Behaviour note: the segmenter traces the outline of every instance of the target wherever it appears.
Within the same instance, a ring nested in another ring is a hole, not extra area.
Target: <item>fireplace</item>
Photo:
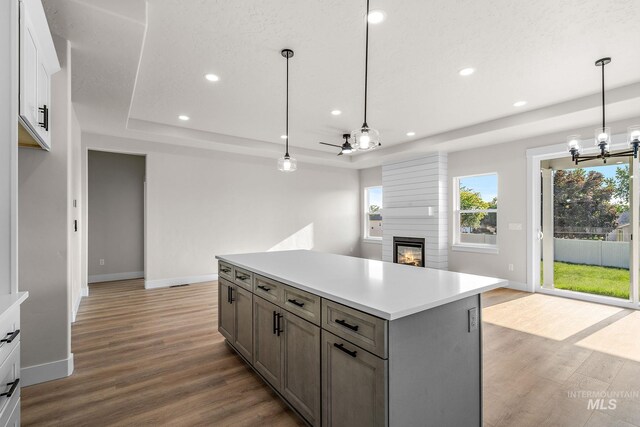
[[[421,267],[425,267],[425,249],[424,251],[425,242],[425,238],[401,237],[393,237],[393,262],[396,263]]]

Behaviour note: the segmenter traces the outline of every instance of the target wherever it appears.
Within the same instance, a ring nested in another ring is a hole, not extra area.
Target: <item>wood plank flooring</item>
[[[142,279],[91,285],[90,297],[84,298],[72,330],[72,348],[75,360],[75,374],[67,378],[22,389],[22,425],[55,426],[126,426],[130,425],[205,426],[302,425],[301,421],[224,342],[217,330],[217,286],[213,283],[144,291]],[[565,426],[569,427],[640,426],[640,362],[634,359],[635,344],[618,347],[620,334],[640,340],[640,324],[634,311],[615,309],[609,313],[607,307],[542,295],[535,295],[508,290],[497,290],[484,295],[484,415],[486,427]],[[636,397],[618,398],[616,410],[587,408],[587,398],[570,394],[589,391],[636,392]]]

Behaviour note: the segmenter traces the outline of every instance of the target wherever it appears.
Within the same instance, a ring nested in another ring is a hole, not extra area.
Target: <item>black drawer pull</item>
[[[357,351],[351,351],[343,347],[345,346],[341,343],[341,344],[334,343],[334,347],[335,347],[351,356],[355,358],[357,353]]]
[[[275,311],[273,311],[273,334],[275,335],[277,331],[278,327],[276,326],[277,312]]]
[[[336,323],[341,325],[354,331],[358,331],[359,327],[358,325],[352,325],[348,323],[344,320],[340,319],[336,319],[335,322]]]
[[[11,386],[9,390],[7,392],[0,394],[0,396],[5,396],[8,398],[9,398],[13,395],[19,384],[19,378],[14,381],[6,384],[7,386]]]
[[[288,303],[289,302],[299,307],[303,307],[304,305],[305,304],[297,301],[298,300],[292,299],[288,299]]]
[[[240,279],[242,281],[249,279],[251,277],[248,275],[236,275],[236,278]]]
[[[228,274],[232,271],[229,269],[222,268],[221,271],[226,274]]]
[[[43,121],[38,123],[39,126],[43,128],[47,131],[49,130],[49,111],[47,105],[42,106],[44,107],[39,107],[38,109],[43,115]]]
[[[277,336],[281,336],[280,335],[283,331],[283,329],[281,327],[281,320],[283,317],[283,315],[278,313],[277,316]]]
[[[8,337],[0,340],[0,342],[3,342],[10,343],[19,335],[20,331],[21,330],[17,329],[15,331],[8,333],[7,332]]]
[[[272,289],[271,288],[261,285],[256,286],[260,289],[261,289],[266,292],[268,292]]]

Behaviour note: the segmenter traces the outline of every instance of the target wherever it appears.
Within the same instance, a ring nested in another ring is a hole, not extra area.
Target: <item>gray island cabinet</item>
[[[308,424],[315,426],[482,426],[482,358],[480,293],[505,285],[500,279],[421,268],[318,252],[298,250],[219,256],[219,287],[218,328],[229,344]]]

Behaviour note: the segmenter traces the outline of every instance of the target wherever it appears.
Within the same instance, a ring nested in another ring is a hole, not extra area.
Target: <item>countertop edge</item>
[[[499,279],[495,282],[475,289],[457,294],[450,297],[430,302],[430,303],[395,312],[384,312],[377,309],[366,306],[360,303],[343,298],[337,296],[281,277],[267,273],[252,266],[233,260],[228,259],[223,255],[216,255],[215,258],[248,270],[265,277],[311,293],[330,300],[383,319],[390,321],[396,320],[405,317],[471,296],[480,294],[487,291],[503,287],[509,281]]]

